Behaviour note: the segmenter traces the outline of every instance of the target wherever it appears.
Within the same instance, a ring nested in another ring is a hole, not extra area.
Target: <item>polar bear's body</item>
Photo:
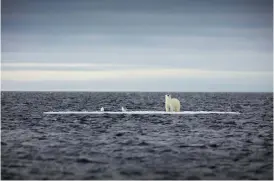
[[[179,100],[175,98],[171,98],[171,95],[165,95],[165,104],[166,112],[180,112],[180,102]]]

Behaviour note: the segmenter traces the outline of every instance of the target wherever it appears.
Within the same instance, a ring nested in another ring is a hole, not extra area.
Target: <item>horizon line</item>
[[[1,90],[1,92],[87,92],[96,93],[100,92],[105,93],[114,93],[119,92],[123,93],[134,92],[153,93],[163,93],[167,92],[180,93],[273,93],[273,89],[272,91],[147,91],[129,90],[120,91],[118,90],[111,90],[107,91],[107,90],[102,91],[88,90]]]

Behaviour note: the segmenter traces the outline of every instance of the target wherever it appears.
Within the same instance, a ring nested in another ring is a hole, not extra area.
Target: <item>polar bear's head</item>
[[[171,99],[171,95],[170,94],[166,94],[165,97],[166,100]]]

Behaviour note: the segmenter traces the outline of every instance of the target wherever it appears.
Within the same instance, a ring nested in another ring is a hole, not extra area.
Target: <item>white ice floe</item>
[[[147,115],[154,115],[159,114],[166,115],[170,114],[183,115],[188,115],[205,114],[230,114],[237,115],[241,113],[237,112],[228,112],[210,111],[189,111],[175,112],[157,111],[126,111],[126,109],[122,107],[122,112],[107,111],[101,112],[103,111],[94,111],[86,112],[68,111],[50,112],[44,112],[44,114],[127,114]]]

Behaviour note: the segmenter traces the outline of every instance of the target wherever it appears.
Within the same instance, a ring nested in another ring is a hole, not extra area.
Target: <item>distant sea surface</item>
[[[132,92],[128,93],[104,92],[99,93],[93,92],[1,92],[1,179],[182,179],[269,179],[273,180],[273,93],[171,93],[172,96],[177,98],[181,101],[182,111],[233,111],[242,113],[238,115],[227,114],[167,115],[45,115],[42,112],[53,111],[99,111],[102,106],[107,111],[121,111],[122,106],[129,110],[164,111],[164,93],[158,93]]]

